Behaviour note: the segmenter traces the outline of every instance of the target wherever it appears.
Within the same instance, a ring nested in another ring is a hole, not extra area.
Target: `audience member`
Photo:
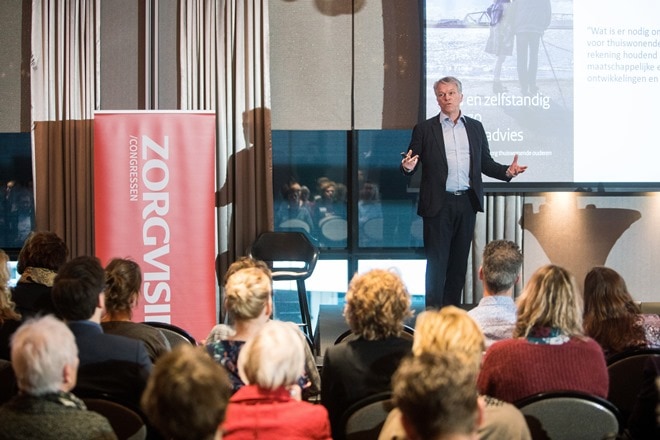
[[[480,392],[511,403],[528,396],[547,391],[568,390],[590,393],[604,398],[608,395],[609,379],[604,354],[597,342],[584,335],[582,324],[583,301],[574,277],[564,268],[554,265],[540,267],[532,276],[518,301],[517,323],[512,339],[495,342],[486,353],[478,382]]]
[[[53,301],[60,314],[67,322],[74,335],[79,350],[80,364],[78,375],[78,383],[74,392],[85,397],[102,395],[110,397],[133,408],[139,408],[139,401],[152,366],[143,342],[133,339],[104,333],[100,323],[105,301],[105,272],[97,257],[80,256],[63,265],[55,279],[52,292]]]
[[[161,432],[165,438],[172,440],[216,440],[222,437],[219,427],[224,420],[231,389],[225,370],[206,355],[203,349],[186,344],[180,344],[170,352],[163,354],[155,364],[141,400],[141,407],[153,426]]]
[[[446,306],[439,310],[428,310],[420,314],[417,319],[412,352],[414,356],[454,354],[459,354],[462,361],[461,369],[465,369],[478,371],[481,364],[484,347],[484,337],[475,321],[463,310],[453,306]],[[486,439],[493,440],[503,439],[512,440],[530,440],[531,436],[524,417],[520,411],[513,405],[489,396],[480,395],[479,401],[484,410],[482,420],[478,427],[478,438],[482,440]],[[384,440],[406,440],[400,407],[391,411],[381,432],[379,439]],[[476,388],[476,375],[473,384]]]
[[[142,341],[153,363],[161,355],[170,351],[170,344],[162,332],[158,329],[142,323],[132,322],[132,311],[138,304],[142,282],[142,275],[140,267],[136,262],[128,259],[115,258],[110,261],[105,269],[106,284],[105,295],[105,312],[101,319],[101,323],[104,333],[124,336]]]
[[[16,285],[12,289],[12,298],[16,305],[16,309],[22,316],[23,320],[41,314],[57,314],[51,298],[51,289],[58,270],[67,260],[69,251],[67,245],[56,233],[47,231],[39,231],[31,234],[25,242],[18,256],[17,271],[21,276]]]
[[[605,267],[595,267],[585,276],[584,289],[584,325],[585,333],[599,343],[608,357],[631,348],[660,347],[660,316],[653,314],[642,314],[640,309],[629,293],[624,280],[615,270]]]
[[[286,185],[282,189],[282,194],[284,201],[280,204],[275,213],[275,225],[278,227],[284,222],[288,220],[301,220],[307,227],[306,232],[311,232],[313,224],[312,218],[308,206],[304,205],[301,199],[301,185],[295,181]]]
[[[477,370],[476,365],[466,362],[460,354],[449,351],[435,355],[428,353],[404,359],[393,377],[393,400],[401,412],[401,419],[407,439],[414,440],[478,440],[477,428],[483,415],[483,407],[478,400],[476,390],[476,380]]]
[[[231,397],[225,422],[222,426],[223,438],[230,440],[264,438],[281,439],[330,439],[330,427],[327,412],[323,406],[301,401],[300,391],[297,381],[304,368],[305,359],[304,345],[294,324],[277,321],[269,321],[246,343],[240,354],[238,362],[240,374],[246,384]]]
[[[99,414],[86,410],[85,404],[71,392],[76,383],[78,363],[77,349],[74,336],[64,323],[52,316],[29,319],[17,330],[12,339],[12,364],[17,380],[20,393],[0,408],[0,439],[14,440],[53,439],[116,439],[115,434],[107,419]]]
[[[334,181],[328,180],[323,180],[319,186],[319,198],[315,200],[314,209],[314,221],[317,226],[324,218],[336,216],[343,218],[346,218],[346,207],[344,203],[337,200],[336,191],[337,185]]]
[[[513,290],[520,277],[520,271],[523,261],[523,257],[519,248],[514,242],[502,240],[493,240],[486,245],[483,252],[482,264],[479,270],[479,278],[482,282],[484,295],[477,306],[469,311],[469,315],[476,321],[484,334],[487,349],[494,341],[511,338],[516,320],[516,308],[513,298]]]
[[[231,318],[227,312],[224,303],[225,293],[227,281],[232,274],[243,268],[256,267],[264,271],[264,272],[271,280],[272,285],[272,277],[270,269],[265,262],[246,256],[237,258],[237,260],[230,264],[223,276],[221,282],[221,300],[223,304],[222,309],[222,313],[225,315],[221,318],[222,323],[218,324],[212,329],[205,342],[211,342],[215,340],[226,339],[227,336],[233,334],[234,330],[229,325],[234,324],[231,322]]]
[[[360,188],[358,204],[358,223],[360,232],[359,237],[361,246],[378,246],[383,244],[383,232],[382,228],[383,210],[379,193],[378,184],[370,181],[365,181]],[[374,229],[373,226],[375,219],[381,219],[380,227]]]
[[[4,251],[0,249],[0,359],[10,360],[10,340],[11,336],[21,324],[21,316],[15,310],[15,306],[11,298],[11,293],[8,286],[10,275],[8,265],[9,257]]]
[[[356,274],[351,281],[345,299],[344,315],[349,328],[359,337],[327,348],[323,359],[321,401],[329,413],[334,440],[345,438],[343,428],[340,423],[343,415],[350,405],[365,397],[391,389],[391,378],[401,359],[411,352],[412,343],[410,339],[401,336],[405,319],[412,316],[410,296],[399,276],[389,270],[375,269],[363,274]]]
[[[244,384],[238,373],[238,356],[247,341],[253,337],[266,323],[270,321],[273,310],[271,273],[265,263],[250,259],[241,259],[234,263],[229,268],[224,290],[224,308],[234,326],[216,325],[209,335],[206,341],[206,349],[213,359],[225,367],[229,375],[234,393]],[[320,390],[320,378],[316,365],[315,358],[305,343],[306,351],[306,373],[299,379],[306,398],[318,394]],[[303,341],[305,336],[300,332],[299,336]]]

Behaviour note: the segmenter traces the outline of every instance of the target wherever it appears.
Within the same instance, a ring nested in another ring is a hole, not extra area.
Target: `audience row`
[[[479,274],[485,294],[478,306],[467,312],[454,307],[423,311],[417,318],[413,337],[404,332],[404,322],[412,316],[410,296],[400,278],[394,271],[378,269],[354,276],[345,295],[344,317],[354,336],[325,350],[321,372],[305,335],[294,325],[273,320],[272,276],[266,263],[243,257],[231,265],[222,283],[222,301],[228,317],[211,330],[202,347],[184,346],[171,347],[160,330],[132,320],[132,310],[136,307],[143,278],[138,264],[128,259],[114,259],[104,268],[96,257],[77,257],[67,261],[68,251],[58,235],[47,232],[30,235],[19,255],[20,281],[11,291],[7,287],[6,254],[0,251],[0,357],[12,363],[20,393],[0,408],[4,438],[50,438],[71,436],[69,422],[53,422],[63,417],[76,427],[76,438],[116,438],[106,419],[85,409],[84,398],[104,396],[138,411],[165,438],[296,438],[343,439],[345,410],[363,398],[391,390],[396,407],[390,414],[381,433],[380,439],[499,438],[530,439],[530,432],[515,402],[536,393],[559,390],[581,391],[606,398],[609,388],[606,358],[634,347],[660,347],[660,316],[642,314],[628,291],[622,277],[612,269],[598,266],[590,271],[581,290],[571,273],[555,264],[541,267],[528,280],[520,297],[514,300],[513,291],[520,278],[523,255],[514,243],[497,239],[486,246]],[[33,431],[26,414],[43,414]],[[320,395],[320,405],[312,402]]]

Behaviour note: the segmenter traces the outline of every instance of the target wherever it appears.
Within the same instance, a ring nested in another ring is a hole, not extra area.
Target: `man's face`
[[[460,111],[460,104],[462,101],[463,95],[458,90],[457,86],[452,83],[439,83],[435,90],[437,101],[443,113],[451,117],[457,116]]]

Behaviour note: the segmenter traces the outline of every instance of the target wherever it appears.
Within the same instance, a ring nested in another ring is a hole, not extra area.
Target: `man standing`
[[[462,115],[460,107],[463,98],[461,81],[453,77],[446,77],[436,81],[433,88],[441,111],[439,115],[418,124],[414,127],[408,151],[400,164],[405,175],[414,174],[421,160],[422,175],[417,213],[423,218],[424,246],[427,260],[426,273],[426,307],[439,307],[447,305],[460,305],[470,247],[474,231],[476,212],[483,211],[483,192],[482,173],[500,180],[507,181],[525,171],[527,167],[518,165],[517,154],[510,166],[497,163],[491,156],[484,127],[479,121]]]
[[[467,312],[477,323],[484,334],[487,349],[493,342],[503,339],[511,338],[516,321],[516,308],[513,298],[513,287],[519,280],[523,257],[519,247],[511,241],[495,240],[487,244],[483,252],[482,264],[479,270],[479,277],[482,282],[484,296],[476,307]]]

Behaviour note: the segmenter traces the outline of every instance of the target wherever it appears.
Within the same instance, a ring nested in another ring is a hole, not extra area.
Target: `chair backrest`
[[[600,440],[606,438],[614,438],[619,431],[620,414],[615,406],[607,400],[594,395],[577,392],[567,391],[542,393],[515,402],[527,421],[533,440],[546,439],[588,439]]]
[[[607,365],[609,377],[609,387],[608,400],[614,404],[619,410],[625,421],[631,413],[639,392],[642,386],[643,375],[643,371],[647,361],[651,357],[660,357],[660,349],[655,349],[647,348],[645,349],[634,349],[626,351],[610,356],[607,360]]]
[[[319,250],[308,238],[304,233],[291,231],[277,231],[275,232],[265,232],[259,235],[248,251],[250,257],[266,262],[272,269],[273,280],[295,280],[308,278],[313,272],[319,257]]]
[[[335,340],[334,344],[338,344],[344,342],[350,341],[358,338],[358,335],[355,334],[349,329],[339,335]],[[414,334],[414,329],[407,325],[403,325],[403,331],[400,336],[407,339],[413,340]]]
[[[347,239],[347,220],[338,216],[330,216],[323,219],[319,222],[319,228],[323,237],[331,242],[339,242]]]
[[[311,228],[309,224],[303,220],[297,219],[289,219],[285,220],[278,225],[277,229],[287,231],[297,231],[309,233],[311,232]]]
[[[138,413],[127,407],[116,402],[109,400],[97,398],[82,398],[89,410],[96,412],[107,418],[119,440],[144,440],[147,436],[147,427],[144,421]]]
[[[342,417],[341,426],[344,426],[345,440],[376,440],[389,413],[394,406],[392,400],[391,392],[389,391],[375,394],[362,399],[348,407]]]
[[[655,314],[660,315],[660,302],[641,302],[639,303],[641,311],[644,314]]]
[[[188,343],[193,345],[197,345],[196,341],[192,335],[191,335],[185,330],[175,325],[161,322],[149,321],[143,323],[159,329],[164,335],[170,344],[172,348],[179,344],[184,343]]]

